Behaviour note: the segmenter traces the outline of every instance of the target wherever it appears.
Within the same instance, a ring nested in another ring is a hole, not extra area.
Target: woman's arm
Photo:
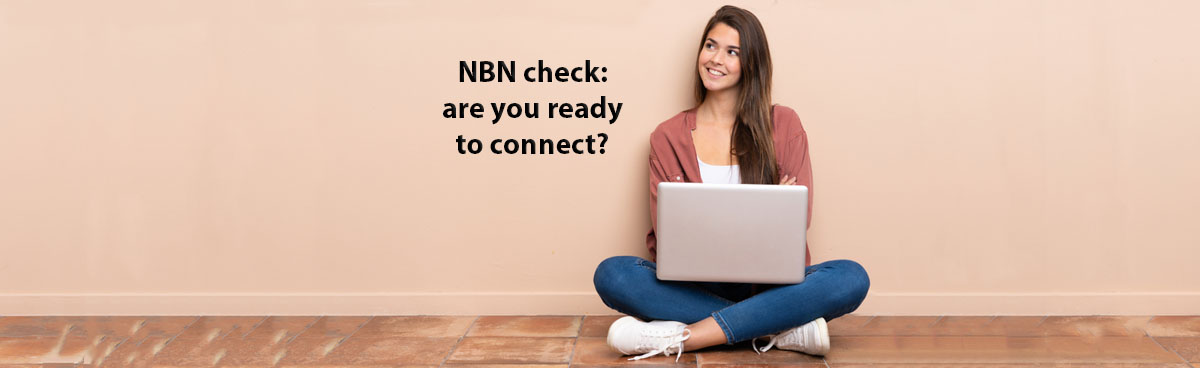
[[[781,141],[776,141],[777,161],[780,167],[778,175],[782,178],[786,175],[790,181],[794,179],[794,185],[803,185],[808,187],[808,204],[806,220],[806,229],[811,226],[814,194],[812,172],[807,135],[798,115],[792,108],[776,104],[773,108],[773,116],[776,128],[781,130],[776,132],[787,138]]]
[[[801,128],[799,133],[788,140],[780,154],[782,166],[781,167],[781,176],[787,175],[789,179],[794,180],[794,185],[803,185],[808,187],[808,204],[806,220],[807,221],[806,228],[811,226],[813,202],[814,195],[812,173],[810,158],[808,152],[808,142],[806,132]]]
[[[794,178],[795,185],[804,185],[808,187],[808,204],[806,220],[806,230],[811,227],[813,216],[813,202],[814,196],[812,172],[807,134],[800,122],[799,118],[795,111],[788,108],[781,109],[777,106],[777,123],[781,120],[785,124],[777,124],[777,126],[787,126],[789,136],[778,149],[777,153],[780,164],[780,175],[786,175]],[[813,261],[811,256],[812,244],[811,240],[806,243],[806,265],[811,265]]]
[[[655,230],[657,226],[657,188],[659,183],[667,180],[668,176],[666,172],[655,153],[654,147],[652,143],[649,158],[649,181],[651,198],[650,205],[651,228],[647,236],[647,246],[650,253],[650,257],[651,261],[656,261],[656,239]]]

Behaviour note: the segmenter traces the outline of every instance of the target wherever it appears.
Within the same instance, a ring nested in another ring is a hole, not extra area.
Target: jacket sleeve
[[[668,176],[665,171],[655,152],[655,148],[652,141],[649,159],[649,173],[650,207],[651,228],[647,236],[647,246],[650,253],[650,261],[656,261],[656,239],[655,230],[657,226],[657,188],[659,183],[667,180]]]
[[[808,151],[808,146],[807,133],[802,129],[799,134],[789,139],[783,153],[787,158],[785,167],[781,167],[782,171],[781,174],[796,177],[797,179],[796,185],[803,185],[808,187],[808,201],[806,229],[811,226],[814,193],[811,163]]]
[[[790,109],[781,117],[791,120],[798,132],[791,134],[778,154],[781,162],[780,175],[792,176],[797,178],[796,185],[803,185],[808,187],[808,204],[806,220],[806,230],[811,227],[813,216],[814,193],[811,160],[809,154],[809,146],[806,132],[801,125],[798,115]],[[812,242],[809,241],[806,248],[806,265],[812,265],[812,258],[811,254]]]

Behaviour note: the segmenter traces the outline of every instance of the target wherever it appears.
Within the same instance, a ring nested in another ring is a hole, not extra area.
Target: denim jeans
[[[638,257],[628,256],[618,256],[605,259],[595,270],[594,281],[598,293],[606,305],[620,312],[644,320],[668,320],[691,324],[712,316],[725,334],[728,345],[779,332],[803,325],[820,317],[830,320],[854,311],[865,298],[869,287],[869,277],[862,266],[851,260],[834,260],[806,267],[805,281],[797,284],[779,285],[764,285],[768,289],[752,295],[751,284],[706,282],[664,281],[656,279],[656,263]]]

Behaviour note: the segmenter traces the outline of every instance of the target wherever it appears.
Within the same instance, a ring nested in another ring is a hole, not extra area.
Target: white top
[[[735,184],[740,184],[740,174],[738,165],[712,165],[705,163],[697,155],[702,183]]]

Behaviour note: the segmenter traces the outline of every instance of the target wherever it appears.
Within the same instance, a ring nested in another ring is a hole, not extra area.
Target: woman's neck
[[[697,123],[706,127],[710,127],[730,129],[735,124],[737,115],[736,111],[738,91],[736,88],[729,88],[719,91],[709,91],[704,100],[697,109],[698,118]]]

